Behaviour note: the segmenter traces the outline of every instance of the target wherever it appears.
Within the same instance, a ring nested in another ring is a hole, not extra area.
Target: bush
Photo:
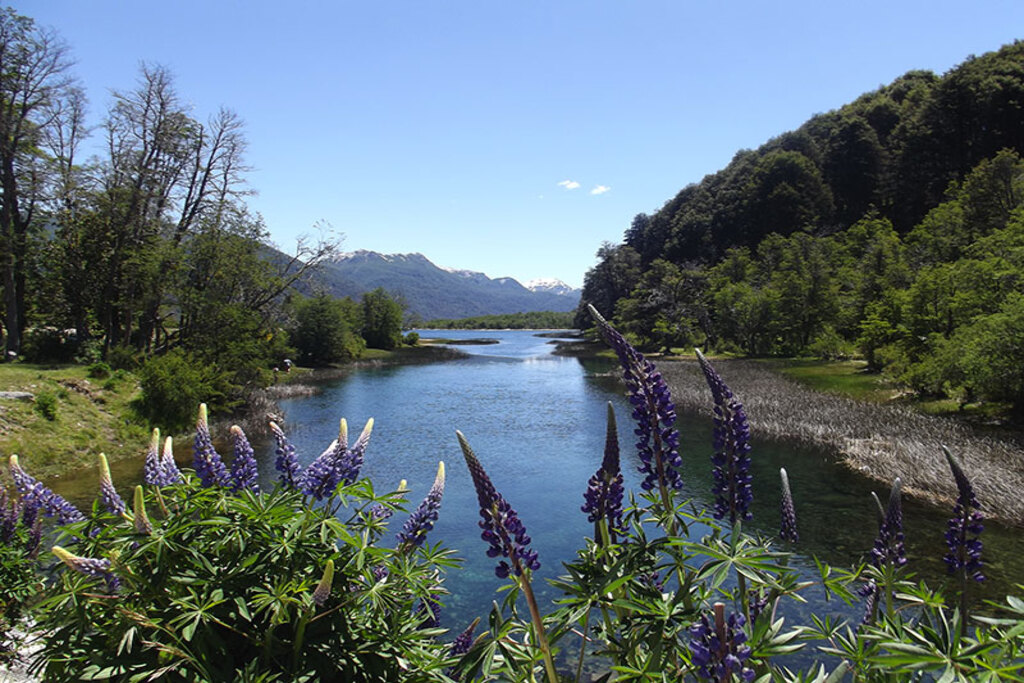
[[[56,420],[58,408],[58,400],[57,396],[49,392],[44,391],[36,394],[34,401],[34,410],[47,420],[52,421]]]
[[[420,336],[416,331],[411,331],[404,335],[403,340],[403,344],[410,346],[416,346],[419,342]]]
[[[24,335],[21,350],[22,359],[31,363],[69,363],[73,362],[78,349],[77,341],[64,331],[53,327],[43,327],[28,329]]]
[[[107,354],[106,361],[113,370],[135,370],[139,365],[138,354],[132,347],[119,345],[110,348]]]
[[[92,364],[87,367],[87,376],[96,379],[106,379],[110,377],[112,373],[111,366],[105,362],[100,361]]]
[[[149,422],[161,424],[173,434],[187,428],[193,418],[195,406],[206,400],[213,406],[222,406],[231,389],[226,374],[212,364],[199,360],[195,356],[176,349],[164,355],[152,358],[137,372],[142,394],[132,405],[140,417]]]

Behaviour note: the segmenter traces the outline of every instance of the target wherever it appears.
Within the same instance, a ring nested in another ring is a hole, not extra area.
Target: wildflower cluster
[[[724,603],[715,603],[714,608],[714,623],[704,613],[699,619],[690,629],[690,637],[689,646],[693,665],[699,679],[709,681],[725,681],[734,680],[733,675],[745,681],[754,681],[755,671],[744,665],[751,655],[751,648],[746,644],[747,636],[743,628],[746,622],[743,614],[731,613],[726,620],[724,613]]]
[[[424,542],[426,535],[433,527],[438,518],[445,485],[445,474],[444,463],[440,462],[433,485],[425,498],[404,524],[402,530],[397,536],[398,541],[406,550],[419,546]]]
[[[981,557],[982,545],[980,535],[984,529],[982,513],[972,485],[957,460],[944,445],[943,450],[954,477],[958,492],[958,496],[953,511],[953,517],[949,520],[945,537],[949,552],[943,557],[951,573],[962,572],[964,576],[979,581],[985,580],[981,569],[983,565]]]
[[[608,403],[606,442],[601,466],[588,482],[588,487],[584,494],[585,502],[581,510],[588,515],[588,521],[595,523],[595,540],[601,536],[600,527],[602,521],[606,523],[608,531],[612,534],[625,531],[622,516],[622,508],[624,492],[623,479],[620,468],[620,455],[616,422],[612,405]]]

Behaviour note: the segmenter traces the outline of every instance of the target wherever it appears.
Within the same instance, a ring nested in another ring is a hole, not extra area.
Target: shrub
[[[34,408],[41,416],[50,421],[56,420],[58,408],[58,400],[57,396],[49,392],[44,391],[36,394],[34,402]]]
[[[106,361],[113,370],[134,370],[139,366],[138,355],[136,351],[128,346],[119,345],[110,348],[107,353]]]
[[[110,377],[112,373],[112,368],[108,363],[100,361],[92,364],[87,367],[87,376],[96,379],[106,379]]]
[[[419,342],[420,336],[416,331],[412,331],[405,334],[403,338],[403,344],[410,346],[416,346]]]
[[[183,431],[190,422],[196,405],[205,400],[214,405],[222,405],[230,390],[226,375],[214,365],[202,361],[187,352],[177,350],[152,358],[137,372],[142,394],[133,404],[134,409],[145,420],[163,425],[171,432]]]

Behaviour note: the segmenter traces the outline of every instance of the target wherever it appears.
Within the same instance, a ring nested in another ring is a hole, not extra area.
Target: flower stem
[[[527,601],[533,623],[536,638],[543,655],[549,683],[559,683],[559,678],[555,668],[550,647],[535,596],[528,575],[524,573],[516,578]]]

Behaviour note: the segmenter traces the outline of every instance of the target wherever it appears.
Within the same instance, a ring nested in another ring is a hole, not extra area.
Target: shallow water
[[[376,420],[363,471],[379,491],[393,490],[403,478],[408,484],[411,510],[431,487],[439,459],[446,461],[448,476],[440,519],[430,537],[456,550],[465,565],[449,575],[442,624],[455,630],[487,612],[501,582],[493,574],[495,562],[485,556],[486,545],[479,539],[476,497],[455,436],[456,428],[464,433],[497,488],[520,514],[542,562],[537,583],[542,601],[558,598],[542,581],[558,574],[593,528],[579,510],[587,480],[599,466],[603,452],[606,403],[612,401],[617,414],[627,489],[639,490],[629,408],[616,368],[609,362],[552,356],[550,341],[526,331],[421,331],[422,336],[499,339],[498,345],[459,345],[468,358],[434,364],[363,368],[325,384],[317,395],[282,401],[286,432],[306,465],[336,437],[339,417],[347,418],[352,439],[370,416]],[[812,574],[814,556],[844,567],[857,563],[872,545],[877,529],[877,514],[869,493],[873,488],[884,501],[889,493],[856,473],[839,466],[828,453],[779,441],[760,440],[753,434],[754,518],[744,529],[766,535],[776,535],[779,521],[778,467],[786,466],[794,493],[801,539],[795,547],[795,565]],[[905,500],[906,543],[911,569],[934,586],[945,581],[943,534],[948,511]],[[1024,578],[1024,541],[1018,531],[989,524],[984,535],[987,580],[981,589],[984,597],[999,600]],[[697,416],[681,415],[678,424],[684,461],[685,496],[704,506],[710,499],[711,421]],[[79,501],[93,497],[89,474],[54,483],[54,488]],[[273,442],[256,442],[265,486],[273,481]],[[121,488],[141,477],[141,463],[117,464],[114,479]],[[184,464],[190,459],[190,446],[184,445],[177,456]],[[405,519],[397,514],[390,523],[396,533]]]

